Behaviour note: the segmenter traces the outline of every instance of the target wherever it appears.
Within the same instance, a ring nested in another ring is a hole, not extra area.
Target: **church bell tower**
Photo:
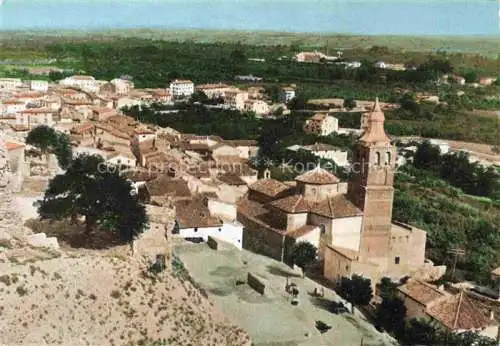
[[[385,117],[377,99],[373,108],[366,116],[366,124],[365,131],[359,139],[355,149],[348,188],[348,198],[364,213],[361,237],[360,254],[361,258],[375,262],[382,263],[389,252],[389,247],[392,213],[394,189],[393,185],[396,166],[396,148],[390,144],[390,140],[386,134],[384,128]]]

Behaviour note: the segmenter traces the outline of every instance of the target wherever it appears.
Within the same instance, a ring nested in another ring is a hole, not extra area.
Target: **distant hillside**
[[[11,43],[32,45],[33,41],[26,38],[35,39],[39,44],[44,37],[49,42],[53,42],[54,37],[65,38],[77,38],[100,40],[115,37],[128,37],[145,38],[159,40],[170,40],[202,42],[240,42],[248,44],[267,45],[292,45],[304,48],[353,49],[365,49],[375,45],[410,51],[445,51],[452,52],[475,53],[491,57],[497,57],[500,51],[500,36],[469,36],[465,37],[457,36],[375,36],[324,34],[274,32],[244,31],[187,30],[186,30],[136,29],[125,29],[121,30],[97,31],[22,31],[16,32],[0,31],[0,39],[3,45]]]

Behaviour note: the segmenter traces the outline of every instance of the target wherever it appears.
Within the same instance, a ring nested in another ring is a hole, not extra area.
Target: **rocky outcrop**
[[[23,230],[21,216],[15,208],[12,199],[12,189],[13,183],[11,182],[12,176],[9,167],[8,155],[3,138],[5,137],[1,131],[0,133],[0,234],[9,234],[13,236],[22,234]]]

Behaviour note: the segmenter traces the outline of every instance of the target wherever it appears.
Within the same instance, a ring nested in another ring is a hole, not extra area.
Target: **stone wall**
[[[258,223],[241,213],[238,213],[238,219],[245,227],[243,233],[243,248],[270,257],[279,261],[283,261],[284,241],[284,236]]]

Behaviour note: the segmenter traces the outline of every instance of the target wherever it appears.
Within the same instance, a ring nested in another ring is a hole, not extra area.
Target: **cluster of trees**
[[[426,230],[427,234],[427,256],[437,263],[443,263],[452,266],[452,259],[448,252],[454,248],[461,248],[466,251],[466,255],[459,259],[457,266],[463,273],[462,278],[473,280],[483,283],[488,283],[490,279],[490,271],[499,265],[498,252],[500,248],[500,235],[498,231],[500,224],[500,205],[496,202],[489,199],[470,197],[438,177],[432,172],[422,169],[418,169],[411,165],[402,166],[396,175],[393,214],[393,218],[399,221],[411,224]]]
[[[439,104],[437,105],[429,103],[417,103],[413,95],[408,93],[401,96],[398,100],[402,106],[398,109],[392,110],[385,112],[386,120],[385,126],[388,133],[399,136],[420,136],[428,138],[436,138],[488,143],[494,145],[497,143],[497,126],[495,118],[480,117],[465,110],[463,105],[451,103],[447,106]]]
[[[88,236],[96,232],[115,232],[123,242],[131,242],[135,237],[146,229],[148,223],[145,208],[139,201],[138,197],[133,191],[131,183],[119,174],[117,168],[107,164],[100,156],[81,155],[70,161],[65,172],[54,177],[50,182],[43,199],[37,203],[39,216],[43,219],[62,220],[70,220],[76,223],[80,218],[84,218],[85,229]]]
[[[64,169],[67,168],[72,158],[72,150],[70,140],[66,134],[59,132],[48,126],[44,125],[40,125],[30,131],[26,139],[26,143],[39,149],[42,155],[53,154],[57,157],[59,165]]]
[[[171,127],[184,133],[195,133],[201,135],[217,135],[227,139],[256,139],[259,135],[259,130],[265,121],[256,118],[254,113],[248,112],[243,113],[235,110],[215,109],[210,109],[201,104],[189,103],[187,104],[179,104],[173,107],[159,104],[154,104],[150,106],[134,106],[121,109],[124,113],[144,123],[148,123],[158,125],[164,127]]]
[[[418,146],[414,159],[414,166],[419,169],[423,169],[431,172],[458,188],[469,194],[487,197],[494,199],[500,199],[500,174],[492,167],[484,167],[475,162],[469,162],[469,153],[463,152],[453,153],[442,155],[438,146],[432,145],[429,141],[425,141]]]

